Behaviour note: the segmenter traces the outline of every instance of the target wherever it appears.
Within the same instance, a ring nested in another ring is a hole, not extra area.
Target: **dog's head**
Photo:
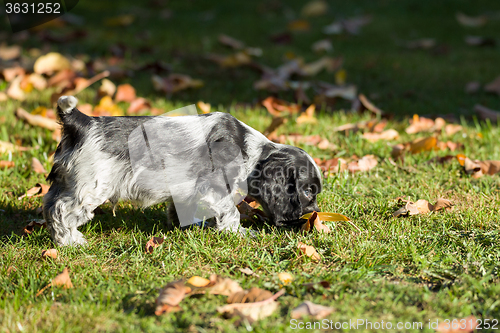
[[[322,191],[322,183],[320,170],[314,161],[306,152],[299,148],[290,146],[280,145],[280,148],[272,151],[265,158],[259,162],[249,179],[248,185],[249,195],[259,202],[268,216],[276,226],[289,226],[298,224],[300,217],[304,214],[319,210],[316,197]]]

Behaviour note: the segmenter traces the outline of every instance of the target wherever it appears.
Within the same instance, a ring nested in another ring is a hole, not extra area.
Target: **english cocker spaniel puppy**
[[[316,195],[322,190],[321,172],[311,157],[303,149],[271,142],[262,134],[226,113],[214,113],[173,117],[153,116],[95,117],[87,116],[76,109],[77,99],[72,96],[63,96],[58,100],[57,113],[62,125],[62,139],[55,153],[53,167],[47,179],[52,184],[44,199],[43,213],[53,240],[59,245],[81,245],[87,243],[78,228],[92,219],[94,209],[108,200],[115,205],[120,200],[131,200],[144,207],[168,201],[168,220],[184,226],[203,221],[219,230],[245,233],[245,229],[240,226],[240,215],[236,206],[247,195],[261,204],[266,214],[276,226],[286,226],[296,223],[303,214],[318,210]]]

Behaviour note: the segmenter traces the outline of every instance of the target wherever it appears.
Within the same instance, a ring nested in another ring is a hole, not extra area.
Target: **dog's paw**
[[[241,227],[240,227],[238,231],[240,235],[244,237],[248,237],[254,239],[258,237],[259,233],[254,230]]]

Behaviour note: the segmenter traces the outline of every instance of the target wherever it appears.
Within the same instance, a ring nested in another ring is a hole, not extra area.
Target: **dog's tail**
[[[62,96],[58,99],[57,106],[57,114],[60,122],[63,128],[72,127],[85,127],[89,125],[93,122],[93,117],[90,117],[84,114],[77,109],[76,106],[78,102],[77,98],[73,96]]]

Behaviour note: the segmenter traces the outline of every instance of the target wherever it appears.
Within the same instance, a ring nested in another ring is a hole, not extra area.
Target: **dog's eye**
[[[304,190],[304,194],[306,197],[310,197],[312,194],[311,189],[306,189],[308,190]]]

